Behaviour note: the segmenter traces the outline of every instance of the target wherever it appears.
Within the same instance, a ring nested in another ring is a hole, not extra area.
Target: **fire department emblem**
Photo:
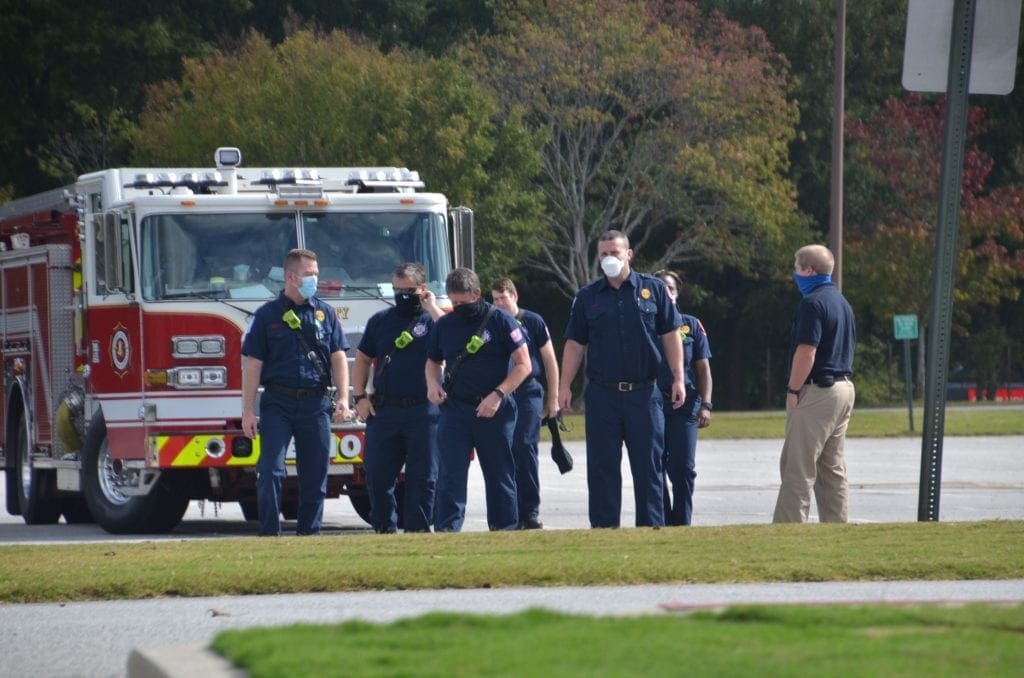
[[[111,338],[110,349],[112,363],[119,376],[123,377],[126,372],[130,361],[131,353],[131,347],[129,337],[124,326],[119,323],[113,328],[114,332]]]
[[[421,322],[416,324],[412,330],[412,334],[416,337],[424,337],[427,333],[427,328],[426,324]]]

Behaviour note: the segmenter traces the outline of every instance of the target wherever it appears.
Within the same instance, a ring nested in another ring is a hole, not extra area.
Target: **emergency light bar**
[[[316,169],[295,169],[281,170],[276,169],[265,171],[261,173],[261,178],[253,183],[255,184],[275,186],[280,185],[320,185],[320,176]]]
[[[137,174],[134,181],[123,185],[126,188],[144,189],[149,188],[188,188],[196,192],[206,192],[211,187],[228,185],[219,171],[201,173],[195,172],[186,173],[180,176],[173,172],[155,174],[151,173]]]

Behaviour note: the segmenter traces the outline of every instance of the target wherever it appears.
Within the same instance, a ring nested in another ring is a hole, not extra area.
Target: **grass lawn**
[[[1,546],[0,551],[0,602],[27,602],[300,592],[575,585],[939,579],[1024,579],[1024,521],[988,521],[967,523],[751,525],[652,529],[519,531],[494,533],[362,535],[267,539],[252,537],[205,540]]]
[[[1024,662],[1024,606],[1007,607],[972,605],[960,607],[926,606],[839,606],[735,607],[722,611],[620,618],[575,616],[536,610],[505,616],[433,614],[383,625],[361,622],[222,632],[212,646],[256,678],[306,675],[329,676],[479,676],[676,676],[680,675],[821,676],[1016,676]]]

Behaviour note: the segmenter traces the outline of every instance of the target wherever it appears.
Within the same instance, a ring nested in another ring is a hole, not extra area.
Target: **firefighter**
[[[518,294],[513,281],[505,276],[492,282],[491,293],[494,304],[514,317],[524,330],[531,359],[532,370],[529,376],[514,392],[517,409],[517,418],[513,439],[513,450],[516,466],[516,481],[520,529],[539,529],[543,527],[539,519],[540,498],[539,493],[539,447],[541,419],[556,416],[558,412],[558,372],[557,361],[547,325],[541,316],[518,306]]]
[[[468,471],[471,452],[475,447],[485,482],[488,526],[493,530],[510,530],[518,528],[518,518],[512,438],[516,420],[516,404],[511,394],[531,372],[530,358],[523,331],[511,316],[482,300],[479,279],[469,268],[457,268],[448,275],[445,288],[453,305],[453,313],[439,319],[429,335],[425,373],[429,400],[440,407],[439,438],[440,457],[435,518],[435,531],[456,532],[461,530],[465,515]]]
[[[620,525],[622,444],[626,445],[633,479],[637,526],[660,526],[664,524],[662,459],[664,440],[663,400],[660,390],[654,387],[663,352],[672,374],[671,399],[673,408],[682,407],[685,397],[682,351],[678,330],[681,320],[661,280],[631,271],[632,252],[626,234],[613,230],[604,232],[597,243],[603,277],[582,288],[574,297],[567,328],[560,382],[559,407],[569,410],[572,398],[571,385],[587,352],[585,403],[589,516],[592,527],[616,527]]]
[[[692,521],[692,502],[696,476],[695,459],[698,429],[710,426],[713,405],[711,400],[712,378],[709,359],[711,354],[707,333],[699,319],[689,314],[683,314],[679,330],[683,347],[687,397],[682,408],[672,409],[670,400],[665,401],[665,431],[664,473],[671,486],[666,483],[664,490],[665,519],[667,525],[690,525]],[[681,278],[673,271],[662,269],[654,274],[664,283],[671,299],[678,309],[678,296],[681,289]],[[658,385],[664,397],[670,398],[672,375],[667,365],[663,362],[658,374]]]
[[[356,354],[352,375],[355,412],[366,422],[366,448],[364,464],[371,507],[371,524],[377,533],[395,533],[398,525],[397,504],[395,494],[396,477],[405,464],[404,528],[406,532],[429,532],[432,524],[438,460],[437,441],[438,407],[426,399],[425,371],[427,337],[436,319],[444,314],[426,285],[426,271],[420,263],[402,263],[391,274],[396,306],[377,313],[369,319]],[[374,374],[372,395],[366,392],[371,368]]]
[[[320,532],[331,452],[330,422],[332,415],[342,419],[350,418],[347,395],[349,377],[345,352],[349,347],[335,312],[330,306],[315,297],[318,278],[317,256],[312,250],[292,249],[284,260],[285,286],[279,297],[258,309],[243,340],[243,432],[249,437],[261,436],[260,454],[257,467],[257,494],[261,537],[281,535],[280,513],[282,480],[285,476],[285,456],[290,441],[294,436],[299,495],[296,531],[300,535],[314,535]],[[257,388],[261,383],[264,387],[258,420],[254,410]],[[328,389],[332,382],[342,396],[334,406]]]

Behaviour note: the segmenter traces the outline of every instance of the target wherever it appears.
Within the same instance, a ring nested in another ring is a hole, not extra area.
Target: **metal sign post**
[[[904,87],[918,91],[935,91],[932,66],[948,62],[945,77],[946,104],[932,301],[928,332],[924,421],[918,515],[918,521],[938,521],[939,495],[947,377],[952,319],[952,298],[969,92],[1005,94],[1013,89],[1022,0],[954,0],[950,9],[948,0],[909,0],[903,79]],[[949,26],[948,52],[935,29],[937,25]],[[979,60],[972,79],[972,60],[977,45]],[[977,40],[975,34],[975,19],[982,5]]]

